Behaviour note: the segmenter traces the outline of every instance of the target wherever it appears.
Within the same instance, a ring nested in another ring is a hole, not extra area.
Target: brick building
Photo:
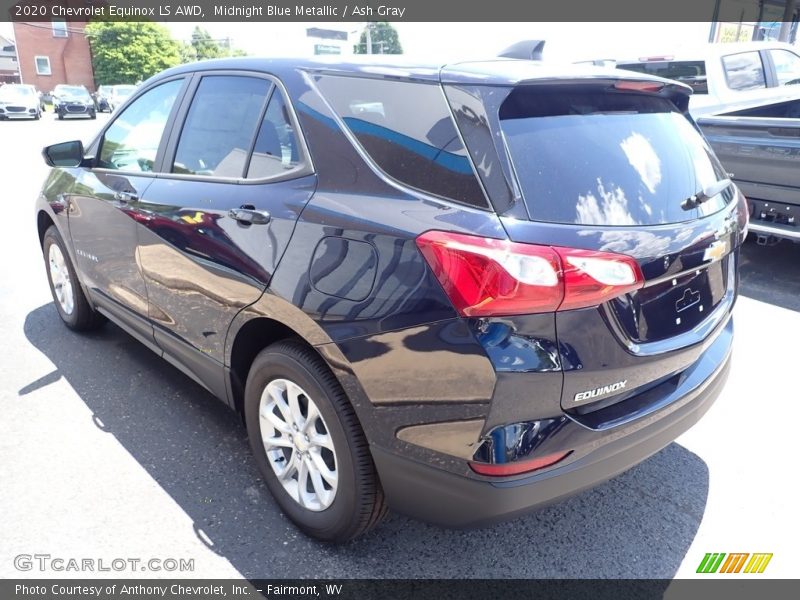
[[[0,35],[0,85],[4,83],[19,83],[19,70],[17,61],[15,45],[13,41]]]
[[[57,84],[85,85],[90,91],[94,91],[94,80],[89,43],[85,35],[85,22],[55,19],[48,22],[14,22],[14,33],[16,41],[16,48],[22,82],[33,85],[42,92],[50,92]]]

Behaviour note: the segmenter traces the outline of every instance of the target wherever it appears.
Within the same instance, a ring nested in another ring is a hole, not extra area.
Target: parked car
[[[52,94],[54,101],[54,109],[60,121],[67,117],[82,116],[87,116],[91,119],[96,119],[96,109],[94,101],[87,89],[83,86],[58,84],[53,90]]]
[[[100,85],[93,97],[95,102],[97,112],[113,112],[113,107],[111,103],[111,95],[113,86],[105,85]]]
[[[759,244],[769,245],[785,239],[800,243],[800,98],[793,100],[768,104],[758,104],[752,107],[698,119],[698,124],[727,170],[748,199],[750,214],[750,228]]]
[[[132,85],[115,85],[111,87],[111,91],[109,99],[112,111],[122,105],[133,93],[136,89],[136,86]]]
[[[283,512],[309,535],[328,541],[346,541],[376,526],[388,508],[451,527],[483,524],[518,515],[609,479],[658,451],[700,419],[720,393],[729,372],[739,248],[748,223],[745,201],[687,115],[689,87],[650,76],[509,59],[454,64],[412,63],[380,56],[358,61],[222,59],[175,67],[145,82],[85,149],[79,140],[46,147],[43,156],[52,168],[36,204],[38,231],[56,311],[72,330],[90,330],[110,319],[243,415],[257,466]]]
[[[41,116],[41,108],[38,94],[33,86],[18,84],[7,84],[0,87],[0,120],[23,119],[31,119],[38,120]]]
[[[669,78],[690,85],[694,92],[690,104],[690,110],[695,117],[721,113],[751,106],[756,102],[770,103],[800,98],[800,55],[797,48],[786,43],[762,41],[752,42],[708,44],[697,48],[672,51],[665,54],[617,61],[618,68]]]

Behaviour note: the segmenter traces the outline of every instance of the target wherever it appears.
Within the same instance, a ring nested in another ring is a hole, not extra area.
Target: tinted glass
[[[368,154],[386,174],[405,184],[434,195],[485,208],[487,203],[456,130],[442,91],[439,85],[343,77],[322,77],[318,82],[323,93]]]
[[[678,81],[690,86],[695,94],[707,94],[708,92],[705,61],[653,61],[651,62],[621,63],[617,64],[618,68],[657,76]]]
[[[758,52],[747,52],[722,57],[722,61],[728,86],[732,89],[737,90],[745,90],[762,88],[766,87],[765,75],[760,55]]]
[[[103,136],[98,164],[101,168],[148,172],[153,170],[158,149],[168,118],[182,84],[182,80],[174,80],[153,88],[138,98],[119,115]]]
[[[800,56],[790,51],[779,49],[769,51],[774,64],[779,85],[793,85],[800,84]]]
[[[707,144],[686,118],[667,100],[656,97],[619,93],[593,94],[567,90],[556,92],[518,87],[503,104],[500,111],[501,125],[530,215],[534,220],[561,223],[631,226],[680,222],[696,217],[695,211],[680,208],[683,201],[726,176]],[[711,200],[704,211],[730,198]]]
[[[299,151],[297,138],[288,115],[287,107],[281,94],[276,90],[273,94],[264,117],[260,126],[247,174],[247,178],[265,178],[283,174],[297,167],[299,163]]]
[[[180,138],[172,171],[176,173],[209,176],[238,178],[243,176],[248,156],[271,85],[268,80],[252,77],[230,76],[207,76],[202,79],[194,97]]]

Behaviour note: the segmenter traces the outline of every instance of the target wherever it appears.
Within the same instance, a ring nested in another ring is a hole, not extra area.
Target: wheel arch
[[[323,329],[307,315],[285,300],[268,292],[258,301],[242,310],[233,321],[227,335],[225,362],[229,401],[232,407],[244,418],[244,388],[251,365],[259,352],[271,344],[288,339],[294,339],[304,344],[318,354],[337,379],[351,403],[363,428],[369,420],[368,410],[371,405],[349,362]]]

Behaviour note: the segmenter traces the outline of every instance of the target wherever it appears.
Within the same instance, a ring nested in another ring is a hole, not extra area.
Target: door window
[[[800,56],[790,51],[781,49],[772,49],[770,54],[775,67],[777,79],[779,86],[800,84]]]
[[[99,168],[139,172],[150,172],[154,170],[157,152],[171,111],[183,82],[179,79],[164,83],[146,92],[132,103],[120,114],[106,131],[101,142],[101,147],[98,162]]]
[[[287,106],[280,92],[276,89],[272,96],[258,133],[246,177],[252,179],[270,177],[283,174],[298,167],[299,163],[299,155],[298,140],[288,114]]]
[[[764,88],[766,87],[766,82],[764,70],[761,58],[759,52],[754,51],[724,56],[722,59],[725,75],[729,88],[736,90],[746,90]]]
[[[194,97],[181,134],[172,168],[172,173],[232,178],[243,178],[247,160],[272,83],[265,79],[241,76],[207,76],[202,79]]]

